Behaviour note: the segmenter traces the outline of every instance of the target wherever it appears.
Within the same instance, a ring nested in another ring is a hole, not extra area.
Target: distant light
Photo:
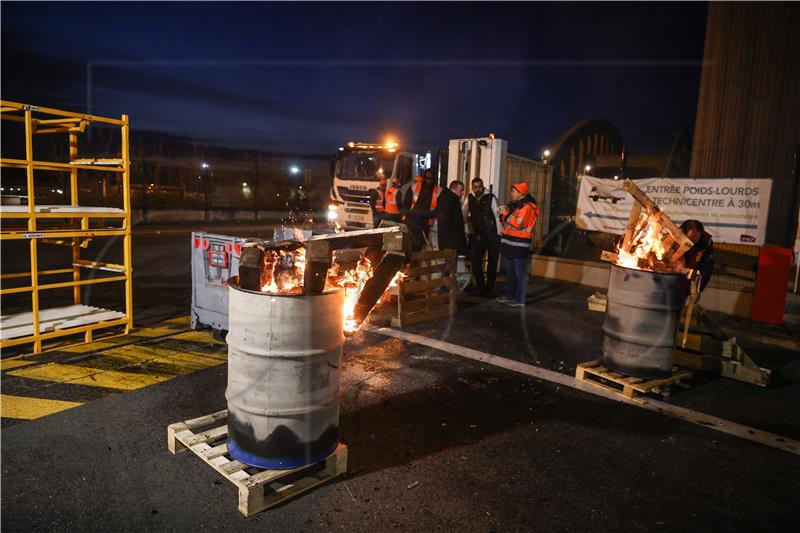
[[[352,142],[348,142],[347,145],[348,147],[353,148],[355,145],[355,143],[351,141]]]
[[[248,186],[247,182],[243,182],[242,185],[242,187],[246,187]]]
[[[550,156],[550,151],[549,149],[545,149],[543,153],[544,157],[547,158]]]
[[[51,189],[51,192],[55,193],[55,189]]]
[[[495,137],[496,136],[492,133],[489,133],[489,137],[490,139],[494,139]]]
[[[59,189],[58,189],[55,191],[59,194],[63,194],[63,190]]]
[[[4,188],[2,187],[0,187],[0,191],[4,191]]]
[[[617,180],[619,179],[619,176],[618,175],[614,175],[614,179]]]
[[[339,147],[339,151],[343,151],[344,149],[344,147]]]
[[[289,170],[290,170],[291,174],[296,174],[300,172],[300,171],[299,167],[295,166],[291,166]]]
[[[586,172],[589,172],[590,171],[592,167],[591,166],[587,164],[584,168]]]
[[[201,164],[201,168],[206,169],[210,168],[209,167],[209,163],[205,162],[202,162]]]
[[[387,150],[391,151],[395,151],[398,147],[398,143],[389,137],[385,142],[384,145]]]

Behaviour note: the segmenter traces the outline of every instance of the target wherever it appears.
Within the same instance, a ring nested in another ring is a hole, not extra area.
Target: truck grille
[[[353,190],[343,186],[338,186],[337,191],[344,202],[355,202],[369,204],[369,191],[361,191]]]

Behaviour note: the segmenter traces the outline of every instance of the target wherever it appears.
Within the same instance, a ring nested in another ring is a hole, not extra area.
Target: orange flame
[[[346,334],[353,334],[358,330],[359,324],[355,319],[355,307],[359,297],[366,283],[372,276],[372,266],[370,261],[365,257],[361,257],[358,262],[355,268],[347,270],[343,269],[339,264],[333,266],[329,272],[327,283],[328,286],[337,287],[342,287],[345,291],[344,314],[344,319],[343,328]]]
[[[306,249],[302,247],[292,251],[281,250],[268,252],[265,258],[262,279],[262,292],[277,294],[302,294],[304,290],[303,283],[306,264]],[[345,295],[343,328],[346,334],[351,335],[359,329],[360,325],[355,318],[355,306],[366,283],[373,275],[371,261],[365,257],[361,257],[354,268],[346,269],[336,262],[328,272],[325,289],[343,288]],[[389,288],[397,286],[398,282],[406,276],[398,271],[377,303],[382,303],[386,297],[390,293]]]
[[[655,217],[651,215],[640,218],[635,228],[632,247],[628,250],[617,247],[618,258],[616,264],[624,267],[643,270],[657,270],[656,262],[663,261],[666,250],[663,245],[661,236],[662,228]]]

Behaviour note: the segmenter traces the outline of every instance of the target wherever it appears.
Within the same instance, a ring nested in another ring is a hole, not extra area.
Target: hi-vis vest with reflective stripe
[[[377,194],[375,205],[375,211],[381,213],[385,211],[385,207],[384,202],[385,194],[380,188],[376,188],[375,190]]]
[[[397,194],[400,188],[396,186],[388,187],[385,193],[385,202],[384,211],[389,214],[399,214],[400,210],[399,206],[397,202]]]
[[[540,210],[534,203],[527,202],[518,208],[505,219],[501,242],[512,246],[525,247],[529,247],[532,239],[535,222]]]

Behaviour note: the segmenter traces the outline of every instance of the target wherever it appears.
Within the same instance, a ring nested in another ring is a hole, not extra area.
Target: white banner
[[[702,222],[715,241],[729,243],[764,244],[772,181],[771,179],[718,179],[664,178],[647,178],[633,181],[678,225],[688,219],[696,219]],[[582,176],[576,211],[576,224],[578,228],[620,234],[624,233],[634,199],[623,188],[621,180],[595,178],[590,176]]]

